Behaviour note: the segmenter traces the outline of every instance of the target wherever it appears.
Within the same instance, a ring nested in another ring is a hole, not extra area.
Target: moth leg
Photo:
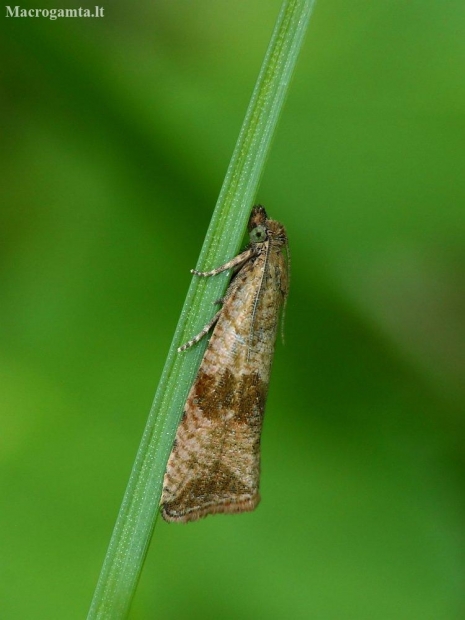
[[[226,263],[210,271],[204,272],[198,271],[194,269],[190,270],[192,274],[203,277],[207,277],[216,275],[224,271],[241,265],[251,258],[254,254],[253,248],[249,248]]]
[[[222,310],[219,310],[214,316],[210,322],[204,326],[204,328],[193,338],[178,348],[177,351],[180,352],[184,351],[192,346],[201,340],[212,328],[217,322]]]
[[[253,249],[249,248],[231,260],[219,267],[208,272],[201,272],[194,269],[190,272],[197,276],[206,277],[215,275],[232,268],[236,273],[243,264],[249,260],[255,253]],[[212,328],[216,323],[223,309],[220,309],[214,316],[210,322],[193,338],[177,349],[180,352],[184,351],[200,341]],[[226,294],[221,298],[213,302],[215,304],[224,304],[230,293],[230,288],[228,288]]]

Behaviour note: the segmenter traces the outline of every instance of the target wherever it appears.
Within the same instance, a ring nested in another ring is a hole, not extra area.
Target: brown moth
[[[225,270],[233,268],[233,276],[224,298],[220,301],[222,308],[197,336],[177,350],[182,351],[193,345],[214,328],[197,375],[188,395],[183,414],[167,465],[161,501],[161,514],[167,522],[189,522],[213,513],[235,513],[254,510],[259,502],[260,441],[266,398],[280,312],[286,301],[289,282],[289,256],[287,235],[283,225],[268,218],[263,206],[254,206],[248,224],[250,243],[246,250],[225,264],[209,272],[191,271],[198,276],[213,276]]]

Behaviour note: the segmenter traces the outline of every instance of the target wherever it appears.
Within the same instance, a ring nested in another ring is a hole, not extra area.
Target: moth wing
[[[165,476],[161,510],[165,520],[187,522],[213,513],[232,513],[253,510],[259,502],[260,450],[260,437],[266,394],[266,390],[257,374],[243,375],[237,381],[229,371],[225,370],[222,375],[213,377],[200,372],[188,398],[186,409],[178,429],[173,449],[169,459]]]

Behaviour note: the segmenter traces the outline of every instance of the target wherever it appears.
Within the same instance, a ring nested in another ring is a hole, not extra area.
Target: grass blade
[[[205,340],[185,353],[177,354],[177,347],[199,331],[211,316],[214,301],[223,295],[229,275],[225,273],[207,280],[193,277],[149,416],[95,592],[88,616],[89,620],[105,618],[119,619],[127,616],[149,544],[157,515],[166,463],[189,388],[192,383],[206,345]],[[315,0],[284,0],[217,203],[196,268],[213,268],[237,254],[274,134]]]

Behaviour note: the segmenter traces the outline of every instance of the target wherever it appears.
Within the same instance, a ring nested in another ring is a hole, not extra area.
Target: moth
[[[191,271],[197,276],[210,277],[229,269],[233,269],[233,275],[225,295],[219,302],[222,307],[200,333],[177,350],[183,351],[196,343],[213,329],[212,334],[194,382],[189,392],[165,473],[160,507],[163,518],[170,522],[189,522],[214,513],[236,513],[254,510],[259,503],[260,445],[262,425],[279,318],[286,301],[289,285],[289,250],[285,227],[279,222],[269,219],[263,206],[258,205],[253,207],[248,224],[250,243],[243,252],[222,266],[207,272]]]

